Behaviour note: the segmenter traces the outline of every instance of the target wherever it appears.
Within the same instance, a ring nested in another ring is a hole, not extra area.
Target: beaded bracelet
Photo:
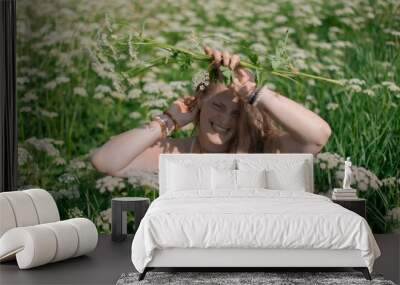
[[[158,122],[161,128],[162,138],[163,138],[167,137],[168,133],[167,132],[167,126],[165,121],[158,116],[154,116],[156,117],[153,117],[153,120],[157,122],[157,124]]]

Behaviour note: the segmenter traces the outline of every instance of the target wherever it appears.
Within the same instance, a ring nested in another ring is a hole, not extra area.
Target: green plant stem
[[[209,61],[211,59],[209,56],[201,54],[202,53],[193,52],[187,49],[177,47],[167,44],[151,41],[147,42],[136,42],[132,44],[137,45],[147,45],[157,47],[171,52],[175,51],[190,55],[193,59],[205,62]],[[279,76],[293,81],[297,83],[292,77],[295,76],[300,76],[314,79],[331,83],[339,85],[343,85],[340,81],[324,77],[296,71],[296,72],[281,70],[277,71],[267,71],[273,75]],[[255,70],[259,69],[263,69],[261,66],[252,64],[252,63],[245,61],[240,61],[240,65],[243,67]],[[145,71],[154,65],[150,65],[149,67],[142,70]]]

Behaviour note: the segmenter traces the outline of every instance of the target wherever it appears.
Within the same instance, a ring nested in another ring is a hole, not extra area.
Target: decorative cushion
[[[222,169],[218,169],[212,168],[212,190],[228,190],[232,191],[235,190],[239,190],[242,188],[267,188],[267,181],[266,170],[240,170]]]
[[[236,170],[228,169],[220,169],[212,168],[212,189],[215,190],[221,189],[230,190],[236,190],[237,188],[236,175]]]
[[[236,170],[237,189],[244,188],[267,188],[267,172],[265,169],[259,170],[242,170],[238,169],[240,170]]]
[[[210,190],[213,188],[211,174],[212,176],[212,169],[235,169],[237,163],[233,160],[227,161],[222,160],[213,162],[211,166],[207,161],[194,163],[190,160],[178,160],[173,162],[168,162],[167,167],[167,191],[174,191],[197,190]]]
[[[311,187],[309,185],[310,181],[306,178],[309,176],[307,164],[303,161],[295,161],[290,159],[286,160],[277,160],[272,159],[268,161],[257,159],[238,159],[238,170],[254,170],[267,169],[267,188],[277,190],[302,191],[307,191],[305,190]]]

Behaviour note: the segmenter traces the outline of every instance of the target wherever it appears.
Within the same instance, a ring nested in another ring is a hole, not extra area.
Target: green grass
[[[173,67],[162,67],[130,82],[114,77],[130,59],[118,59],[119,64],[105,75],[96,70],[90,52],[98,55],[97,33],[110,27],[114,35],[124,36],[143,27],[146,34],[173,44],[191,47],[191,42],[187,40],[193,30],[201,38],[201,42],[226,48],[245,55],[242,43],[262,45],[267,52],[256,51],[262,58],[274,52],[274,48],[284,36],[284,31],[289,28],[289,46],[292,54],[301,58],[296,62],[303,71],[339,79],[362,79],[364,84],[353,84],[353,90],[317,82],[303,81],[301,86],[285,80],[268,76],[267,83],[275,85],[277,91],[316,112],[330,124],[333,134],[322,152],[337,153],[342,157],[351,156],[354,165],[368,169],[381,180],[390,177],[400,178],[400,55],[400,36],[399,5],[391,1],[337,1],[333,4],[323,1],[288,0],[262,1],[231,1],[214,6],[218,1],[182,1],[174,3],[120,0],[116,1],[34,1],[22,0],[17,3],[18,30],[17,35],[17,88],[19,113],[18,120],[20,152],[19,187],[24,188],[34,185],[50,190],[55,195],[61,214],[65,218],[77,215],[75,207],[98,224],[100,231],[107,231],[108,218],[99,214],[108,209],[113,196],[146,196],[153,199],[158,195],[154,189],[123,180],[124,187],[101,193],[95,183],[104,176],[92,169],[88,160],[89,153],[107,141],[111,136],[140,125],[149,118],[152,95],[166,104],[186,92],[172,89],[177,94],[171,98],[165,98],[164,90],[158,94],[149,94],[142,90],[146,82],[158,82],[185,81],[189,91],[191,76],[200,68],[195,63],[190,70],[183,72]],[[370,188],[361,194],[368,198],[368,221],[375,232],[388,232],[394,228],[385,218],[388,211],[400,206],[399,183],[376,190]],[[324,193],[339,184],[334,177],[336,169],[321,170],[316,162],[316,189]],[[60,151],[50,156],[27,141],[32,137],[59,140],[62,144],[47,143]],[[122,100],[105,93],[101,99],[96,89],[101,84],[116,91],[119,83]],[[69,82],[60,83],[53,89],[46,87],[63,74],[69,78]],[[132,88],[140,89],[140,97],[133,99],[126,98]],[[74,87],[82,87],[87,93],[86,98],[74,94]],[[217,34],[223,34],[231,39],[230,43],[223,42]],[[41,112],[42,109],[53,112],[56,117],[50,118]],[[333,111],[326,107],[333,103],[339,104]],[[373,90],[374,96],[364,94],[367,89]],[[59,177],[76,177],[67,182]],[[180,132],[174,136],[186,136],[189,132]],[[129,117],[131,112],[140,112],[136,117]],[[106,12],[109,16],[109,25],[105,20]],[[123,21],[129,24],[122,26],[117,24]],[[30,93],[37,96],[28,100]],[[76,161],[84,164],[77,168]]]

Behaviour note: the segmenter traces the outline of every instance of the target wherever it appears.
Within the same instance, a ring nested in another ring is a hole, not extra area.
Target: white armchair
[[[98,234],[95,225],[89,220],[85,218],[76,218],[60,221],[59,213],[55,202],[51,195],[46,191],[42,189],[28,189],[30,190],[6,192],[0,193],[0,262],[10,260],[16,258],[18,265],[20,269],[26,269],[39,266],[45,264],[83,255],[95,249],[98,239]]]

